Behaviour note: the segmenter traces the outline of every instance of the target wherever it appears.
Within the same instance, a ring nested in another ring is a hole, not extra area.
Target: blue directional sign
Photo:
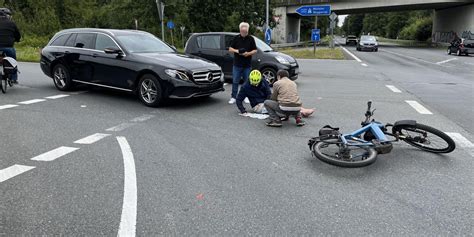
[[[271,44],[272,34],[272,30],[269,28],[268,27],[265,33],[265,42],[269,45]]]
[[[320,40],[320,29],[312,29],[312,33],[311,38],[313,42],[319,42]]]
[[[171,20],[167,22],[167,27],[170,29],[174,29],[175,26],[173,20],[172,22]]]
[[[331,13],[331,6],[329,5],[308,5],[310,6],[305,6],[299,7],[296,11],[299,15],[304,16],[313,16],[330,15]]]

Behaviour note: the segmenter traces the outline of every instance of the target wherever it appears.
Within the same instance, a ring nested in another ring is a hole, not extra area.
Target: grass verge
[[[27,46],[23,46],[19,45],[21,46],[16,46],[17,60],[23,62],[39,62],[40,60],[40,50],[42,50],[38,47]]]
[[[345,59],[344,55],[341,48],[337,47],[339,48],[330,49],[326,48],[316,50],[316,54],[313,53],[313,50],[303,49],[290,49],[279,51],[281,52],[289,55],[295,58],[300,59],[326,59],[341,60]]]

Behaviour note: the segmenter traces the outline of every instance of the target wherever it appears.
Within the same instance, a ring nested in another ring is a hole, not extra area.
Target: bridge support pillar
[[[300,41],[300,31],[301,19],[298,15],[292,14],[287,16],[287,7],[279,7],[275,9],[275,15],[280,17],[278,25],[273,29],[274,36],[273,40],[278,44],[283,43],[295,43]]]
[[[439,10],[435,10],[433,22],[433,27],[432,42],[439,43],[447,43],[451,42],[456,35],[461,38],[469,39],[474,40],[474,4],[469,4],[467,5]]]

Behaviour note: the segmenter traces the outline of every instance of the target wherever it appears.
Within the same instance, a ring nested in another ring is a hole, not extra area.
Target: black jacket
[[[252,108],[261,103],[265,103],[263,102],[270,97],[272,93],[270,87],[268,83],[265,79],[262,79],[262,82],[257,86],[252,86],[248,81],[243,84],[245,85],[242,86],[236,99],[236,103],[241,113],[245,113],[247,111],[246,110],[242,103],[246,97],[249,99]]]
[[[6,18],[2,17],[0,17],[0,47],[13,47],[15,42],[19,42],[21,38],[21,35],[15,23],[12,21]]]

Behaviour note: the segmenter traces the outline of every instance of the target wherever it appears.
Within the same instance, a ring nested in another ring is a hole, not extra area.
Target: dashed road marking
[[[137,117],[131,120],[131,122],[143,122],[148,120],[156,116],[152,115],[142,115],[144,116]]]
[[[406,100],[406,104],[407,103],[412,107],[418,112],[421,114],[430,114],[431,116],[432,112],[431,112],[422,105],[416,101],[408,100]]]
[[[62,146],[60,147],[55,149],[48,152],[42,154],[31,159],[31,160],[40,161],[52,161],[65,155],[75,151],[79,149],[80,148],[68,147]]]
[[[70,96],[70,95],[63,94],[59,94],[59,95],[44,97],[47,99],[54,99],[52,100],[62,98]]]
[[[78,144],[82,144],[89,145],[94,143],[100,140],[109,136],[111,135],[109,134],[98,133],[94,134],[76,141],[74,143]]]
[[[20,165],[17,164],[1,170],[0,171],[0,183],[1,183],[9,179],[28,171],[35,168],[34,166],[30,166]]]
[[[0,106],[0,110],[7,109],[17,107],[20,105],[16,105],[8,104],[6,105],[2,105]]]
[[[457,60],[457,58],[454,58],[450,59],[438,62],[436,64],[440,65],[454,60]]]
[[[33,104],[46,101],[45,99],[34,99],[32,100],[25,101],[21,102],[17,102],[20,104],[25,105]]]
[[[368,65],[364,63],[360,64],[365,67],[368,67]]]
[[[402,91],[395,87],[396,86],[390,85],[386,85],[386,87],[390,89],[392,92],[397,93],[401,93]]]
[[[135,236],[136,232],[137,205],[137,189],[136,172],[134,159],[132,151],[130,146],[125,137],[117,137],[117,140],[120,146],[123,155],[124,167],[124,193],[123,202],[120,225],[119,227],[118,236]]]
[[[134,126],[132,125],[136,125],[133,123],[124,123],[120,124],[116,126],[106,129],[106,131],[117,132],[122,131],[128,128]]]

